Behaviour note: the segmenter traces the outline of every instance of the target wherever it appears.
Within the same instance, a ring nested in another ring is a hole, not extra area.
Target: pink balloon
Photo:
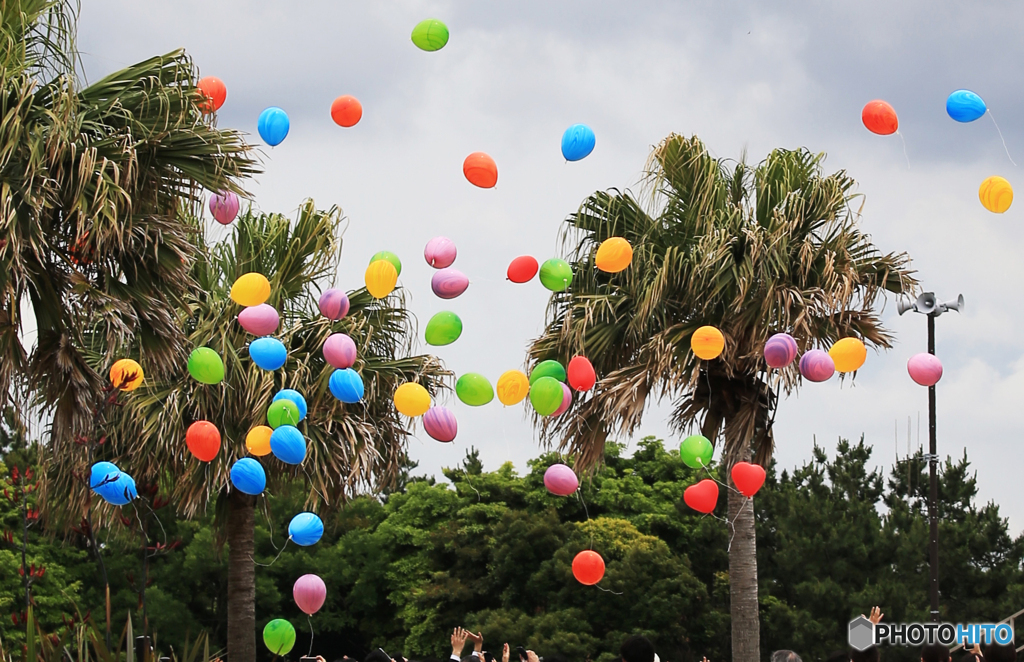
[[[799,369],[804,378],[813,382],[822,382],[826,381],[832,377],[835,371],[835,367],[834,362],[830,355],[822,350],[815,349],[807,352],[802,356],[799,365]]]
[[[238,197],[235,193],[228,191],[229,192],[213,194],[210,198],[209,203],[209,208],[216,221],[224,225],[230,224],[236,218],[240,205]]]
[[[788,334],[784,333],[777,333],[767,340],[763,351],[766,362],[769,367],[778,369],[787,367],[795,360],[798,350],[797,344],[794,338]]]
[[[943,372],[941,361],[935,356],[929,353],[919,353],[910,358],[907,365],[910,376],[917,384],[929,387],[934,385],[941,379]]]
[[[264,336],[272,334],[278,329],[280,319],[277,310],[266,303],[244,308],[238,315],[238,320],[241,326],[248,332],[257,336]]]
[[[469,279],[461,272],[453,268],[445,268],[436,272],[431,279],[431,286],[435,295],[443,299],[452,299],[457,297],[463,293],[469,286]]]
[[[346,293],[338,289],[331,288],[324,291],[319,299],[318,306],[320,311],[323,316],[333,321],[339,320],[343,318],[348,314],[350,307],[350,303]]]
[[[320,577],[314,574],[306,574],[297,579],[293,587],[293,595],[296,605],[307,615],[315,614],[323,605],[326,597],[326,585]]]
[[[561,415],[568,409],[572,402],[572,391],[568,385],[561,383],[563,391],[563,397],[562,402],[556,410],[551,415],[552,417]]]
[[[424,252],[424,256],[428,264],[435,268],[440,269],[447,268],[455,261],[457,254],[457,250],[455,245],[450,239],[440,236],[432,239],[427,243]]]
[[[425,413],[422,418],[424,428],[428,435],[438,441],[447,443],[453,441],[457,435],[458,427],[455,415],[449,410],[442,406],[434,406]]]
[[[577,476],[571,468],[564,464],[552,464],[546,471],[544,475],[544,484],[550,493],[560,496],[568,496],[574,493],[578,488],[579,484]]]
[[[327,362],[334,367],[340,369],[350,368],[354,363],[357,357],[357,349],[355,343],[348,335],[341,333],[335,333],[328,337],[324,343],[323,348],[323,355]]]

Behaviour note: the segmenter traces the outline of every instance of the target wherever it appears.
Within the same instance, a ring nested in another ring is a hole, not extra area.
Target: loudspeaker
[[[905,313],[914,309],[914,303],[909,298],[901,297],[897,302],[897,308],[899,315],[903,315]]]
[[[926,314],[933,314],[939,305],[933,292],[925,292],[920,295],[914,304],[914,310],[919,313]]]
[[[954,310],[958,312],[962,312],[964,307],[964,298],[962,294],[960,294],[955,302],[946,302],[940,305],[943,310]]]

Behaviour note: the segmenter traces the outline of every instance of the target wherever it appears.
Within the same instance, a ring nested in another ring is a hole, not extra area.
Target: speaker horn
[[[914,302],[908,298],[902,296],[897,302],[897,308],[899,315],[903,315],[905,313],[914,309]]]
[[[918,297],[914,305],[914,309],[916,312],[928,315],[929,314],[935,313],[938,307],[938,303],[933,292],[925,292]]]
[[[940,305],[943,310],[954,310],[958,312],[962,312],[965,304],[963,295],[961,293],[956,301],[946,302]]]

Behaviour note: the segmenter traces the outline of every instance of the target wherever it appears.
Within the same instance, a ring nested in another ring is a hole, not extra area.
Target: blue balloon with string
[[[294,516],[290,522],[288,527],[289,537],[300,546],[310,546],[318,542],[322,537],[324,530],[323,522],[320,517],[310,512],[303,512]]]
[[[236,461],[232,466],[229,474],[232,485],[242,493],[250,495],[259,495],[264,491],[266,484],[266,474],[260,462],[253,458],[246,457]]]
[[[338,369],[333,372],[329,380],[329,388],[332,394],[338,399],[344,403],[353,404],[359,402],[363,397],[365,390],[364,382],[359,374],[350,368]]]
[[[596,141],[596,137],[594,132],[589,126],[582,124],[576,124],[571,126],[564,132],[561,143],[561,150],[564,158],[568,161],[578,161],[589,155],[595,147]]]
[[[273,397],[272,402],[276,402],[283,399],[293,402],[296,406],[299,412],[299,421],[304,420],[308,411],[307,403],[304,397],[298,391],[291,389],[282,389]]]
[[[286,112],[282,109],[278,107],[267,107],[259,116],[257,128],[260,136],[269,146],[275,146],[281,143],[288,134],[290,126],[290,121]]]
[[[275,457],[287,464],[297,465],[302,463],[306,454],[306,442],[300,431],[292,425],[281,425],[272,431],[270,439],[271,450]]]
[[[113,505],[122,506],[127,504],[138,496],[135,482],[131,476],[124,472],[121,472],[117,479],[95,490],[104,500]]]
[[[949,116],[956,121],[963,123],[973,122],[983,116],[987,110],[987,106],[981,97],[970,90],[962,89],[954,92],[947,97],[946,109]]]
[[[262,337],[249,344],[249,354],[255,364],[259,367],[265,370],[272,371],[281,368],[285,363],[287,359],[287,349],[281,341],[272,337]]]

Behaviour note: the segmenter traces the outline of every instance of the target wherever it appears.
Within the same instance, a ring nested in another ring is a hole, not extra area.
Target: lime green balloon
[[[221,358],[213,349],[206,347],[200,347],[193,350],[188,359],[187,366],[188,371],[193,378],[202,383],[212,385],[218,384],[224,379],[225,373],[224,363]]]
[[[296,426],[300,420],[300,413],[296,404],[291,400],[283,398],[271,403],[267,413],[267,421],[271,428],[276,429],[283,425],[287,425]]]
[[[494,398],[494,391],[489,381],[482,375],[475,373],[466,373],[459,378],[456,384],[456,393],[459,399],[464,403],[471,406],[480,406],[488,404]]]
[[[450,344],[456,341],[461,335],[463,328],[463,324],[459,316],[452,312],[447,311],[443,311],[432,316],[427,325],[425,332],[425,337],[427,344],[435,346],[442,346]]]
[[[555,412],[563,402],[563,391],[562,384],[552,376],[541,376],[531,385],[529,394],[530,400],[538,414],[542,416],[548,416]]]
[[[395,268],[397,275],[401,275],[402,267],[401,261],[397,255],[389,251],[380,251],[371,256],[370,264],[379,260],[385,260],[391,263]]]
[[[551,377],[560,382],[565,382],[567,378],[566,369],[558,361],[552,360],[547,360],[536,365],[530,375],[529,379],[531,385],[543,376]]]
[[[711,461],[713,454],[713,447],[710,441],[702,435],[693,435],[685,438],[680,447],[680,454],[682,459],[686,465],[692,468],[701,468],[707,466]]]
[[[566,261],[559,258],[551,258],[543,263],[540,268],[540,279],[544,287],[552,291],[558,292],[566,290],[572,282],[573,274],[571,267]]]
[[[278,656],[284,655],[290,652],[295,644],[296,634],[294,627],[287,621],[283,619],[274,619],[267,623],[263,632],[263,636],[264,642],[270,652]]]
[[[446,25],[442,22],[436,19],[426,19],[417,24],[412,31],[411,39],[416,46],[425,51],[431,52],[439,50],[445,46],[449,39],[449,31]]]

